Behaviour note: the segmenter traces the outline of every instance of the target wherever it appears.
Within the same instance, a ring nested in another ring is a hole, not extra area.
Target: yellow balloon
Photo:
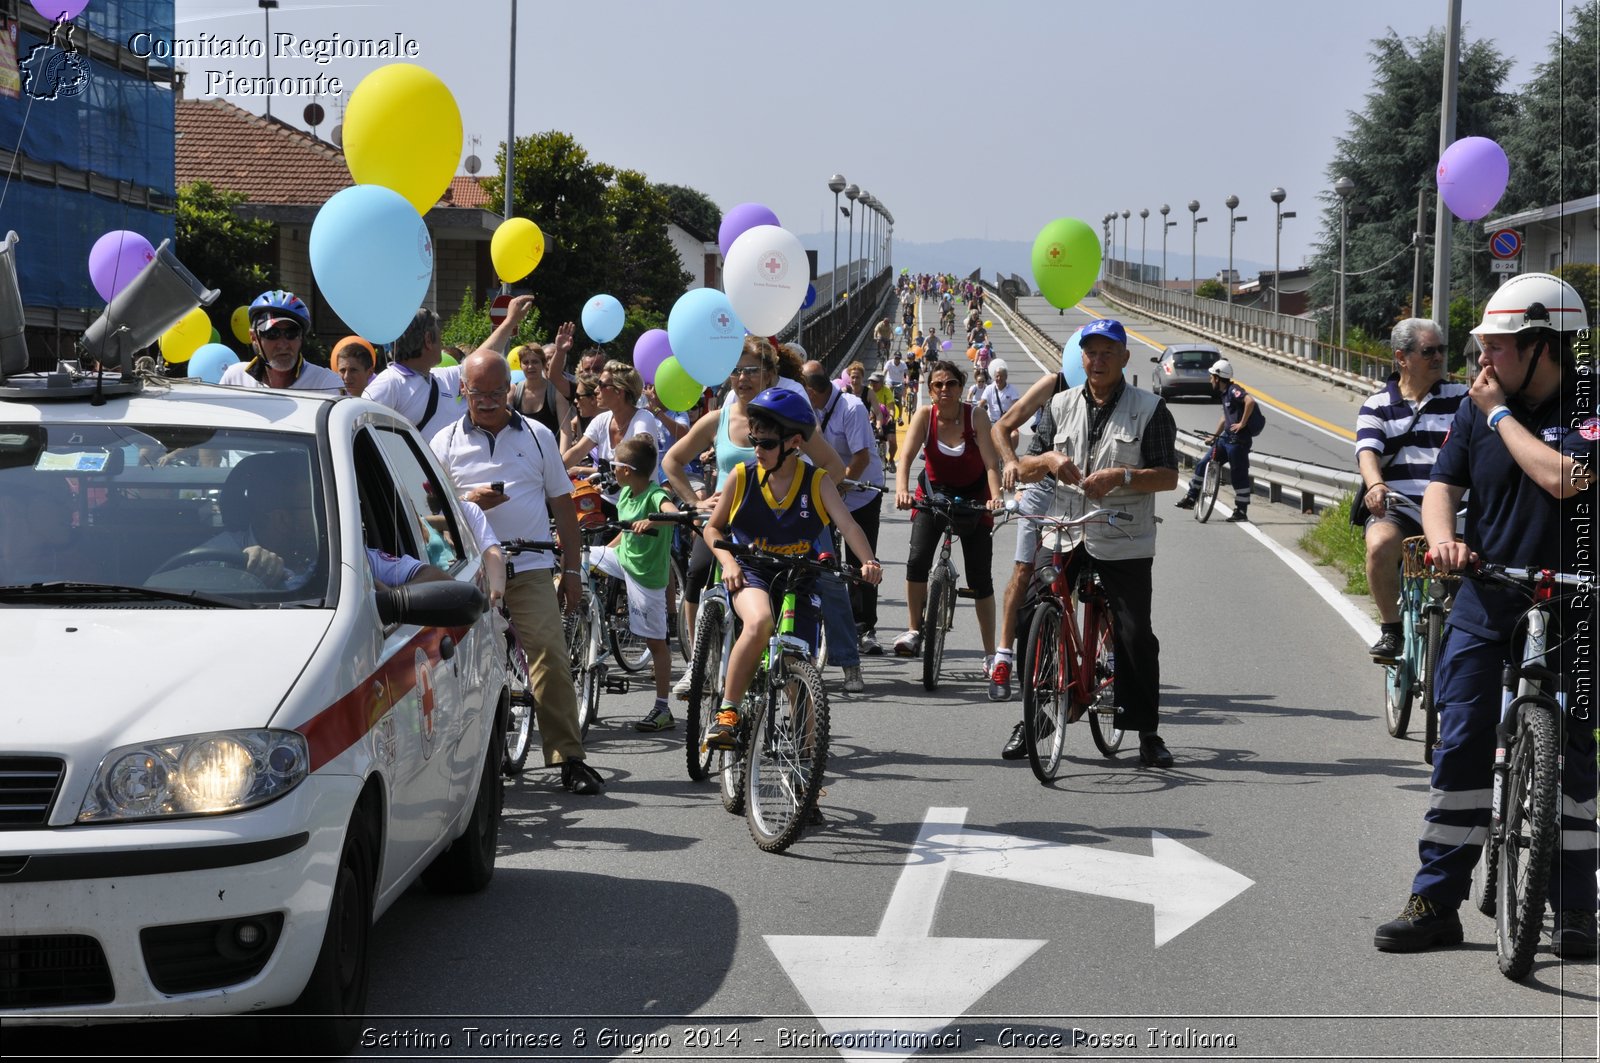
[[[433,72],[411,63],[392,63],[372,71],[357,86],[351,96],[343,119],[343,147],[350,172],[357,183],[381,185],[399,193],[422,215],[436,205],[451,181],[461,159],[464,132],[459,109],[447,85]]]
[[[503,222],[495,231],[491,240],[491,260],[498,276],[506,282],[514,282],[530,274],[537,267],[545,250],[543,233],[532,220],[514,217]]]
[[[526,345],[519,345],[511,350],[507,358],[509,368],[514,371],[523,369],[520,359],[521,353]]]
[[[233,311],[230,320],[230,324],[232,332],[238,341],[246,344],[250,343],[252,338],[249,317],[249,308],[245,306],[240,306]]]
[[[203,308],[196,306],[160,337],[159,346],[165,361],[176,364],[187,362],[195,352],[211,338],[212,326]]]
[[[987,320],[983,322],[983,327],[986,329],[993,329],[993,324],[992,320]]]

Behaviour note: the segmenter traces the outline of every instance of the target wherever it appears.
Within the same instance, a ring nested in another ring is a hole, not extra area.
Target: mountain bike
[[[620,533],[633,534],[628,526],[609,521],[582,528],[581,568],[582,575],[579,608],[564,613],[563,620],[571,668],[578,697],[580,733],[584,737],[599,715],[600,693],[628,693],[630,681],[624,676],[611,675],[609,661],[623,662],[617,647],[638,645],[644,648],[648,660],[648,647],[627,629],[628,617],[625,583],[600,571],[592,562],[593,540],[606,540]],[[626,634],[626,642],[619,634],[619,625]],[[655,535],[653,528],[643,534]]]
[[[499,609],[505,642],[509,692],[509,702],[502,748],[502,773],[508,777],[520,775],[525,769],[530,750],[535,716],[535,701],[532,694],[526,655],[511,620],[509,611],[503,606]],[[509,555],[524,552],[549,552],[559,556],[559,545],[552,541],[508,540],[501,543],[501,550]]]
[[[934,493],[914,502],[913,512],[921,512],[942,523],[941,549],[928,579],[926,600],[920,630],[922,638],[923,682],[926,691],[938,690],[946,634],[953,624],[956,597],[973,598],[972,590],[959,587],[959,576],[951,558],[952,542],[956,535],[956,522],[962,518],[976,519],[996,513],[983,502],[975,502]],[[1007,502],[1004,512],[1014,511],[1014,503]]]
[[[1472,900],[1481,911],[1495,916],[1497,964],[1504,976],[1518,981],[1530,971],[1542,928],[1547,884],[1560,851],[1561,779],[1568,709],[1565,676],[1548,665],[1554,602],[1588,591],[1590,584],[1577,574],[1478,563],[1462,571],[1465,576],[1516,590],[1533,598],[1519,625],[1525,636],[1519,661],[1513,637],[1503,675],[1502,704],[1494,766],[1490,827],[1487,840],[1473,877]],[[1588,715],[1574,719],[1572,726],[1594,727]]]
[[[1220,444],[1232,439],[1227,433],[1201,433],[1201,437],[1211,449],[1206,469],[1203,475],[1201,487],[1193,512],[1194,519],[1201,523],[1207,522],[1212,514],[1221,486],[1223,465],[1227,463],[1226,453]]]
[[[1055,550],[1049,562],[1036,570],[1034,604],[1021,659],[1024,734],[1030,767],[1041,783],[1050,783],[1058,774],[1063,751],[1065,728],[1088,712],[1091,736],[1102,755],[1113,758],[1126,736],[1116,719],[1114,642],[1111,617],[1103,586],[1082,543],[1069,551]],[[1041,530],[1061,532],[1093,523],[1115,524],[1133,519],[1126,511],[1096,508],[1074,518],[1021,515],[1042,525]]]

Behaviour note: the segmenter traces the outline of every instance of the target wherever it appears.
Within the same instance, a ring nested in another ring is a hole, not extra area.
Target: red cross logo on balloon
[[[1047,250],[1047,254],[1052,264],[1058,263],[1064,251],[1059,244],[1051,244]]]
[[[727,329],[731,322],[730,317],[724,312],[718,314],[715,320],[721,329]]]
[[[782,269],[782,263],[775,258],[769,258],[763,267],[770,273],[775,274]]]

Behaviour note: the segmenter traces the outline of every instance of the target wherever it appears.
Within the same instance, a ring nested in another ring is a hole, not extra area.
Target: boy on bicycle
[[[854,556],[862,558],[861,578],[876,586],[883,573],[868,540],[843,503],[830,476],[800,457],[800,445],[811,437],[818,424],[809,399],[782,388],[769,388],[745,403],[750,443],[756,453],[756,460],[733,467],[704,530],[704,539],[720,565],[741,628],[728,659],[722,704],[705,742],[708,749],[732,749],[739,720],[739,707],[772,634],[775,619],[768,591],[773,572],[754,560],[741,561],[725,548],[730,541],[778,553],[814,557],[815,543],[825,528],[834,525]]]
[[[624,580],[627,595],[630,632],[644,640],[651,654],[656,692],[654,706],[634,727],[640,731],[664,731],[675,727],[668,700],[671,677],[671,658],[667,641],[667,597],[673,524],[643,519],[650,512],[675,512],[677,508],[653,476],[658,463],[655,439],[642,434],[618,444],[611,465],[621,489],[617,501],[618,522],[631,527],[608,546],[594,549],[591,562],[608,576]],[[655,535],[645,534],[655,528]]]

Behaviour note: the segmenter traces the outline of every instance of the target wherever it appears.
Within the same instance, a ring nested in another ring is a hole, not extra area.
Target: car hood
[[[284,610],[0,608],[0,657],[12,662],[5,670],[6,697],[0,699],[0,740],[10,749],[89,753],[127,743],[233,727],[259,727],[268,724],[329,629],[335,612],[327,609]]]

